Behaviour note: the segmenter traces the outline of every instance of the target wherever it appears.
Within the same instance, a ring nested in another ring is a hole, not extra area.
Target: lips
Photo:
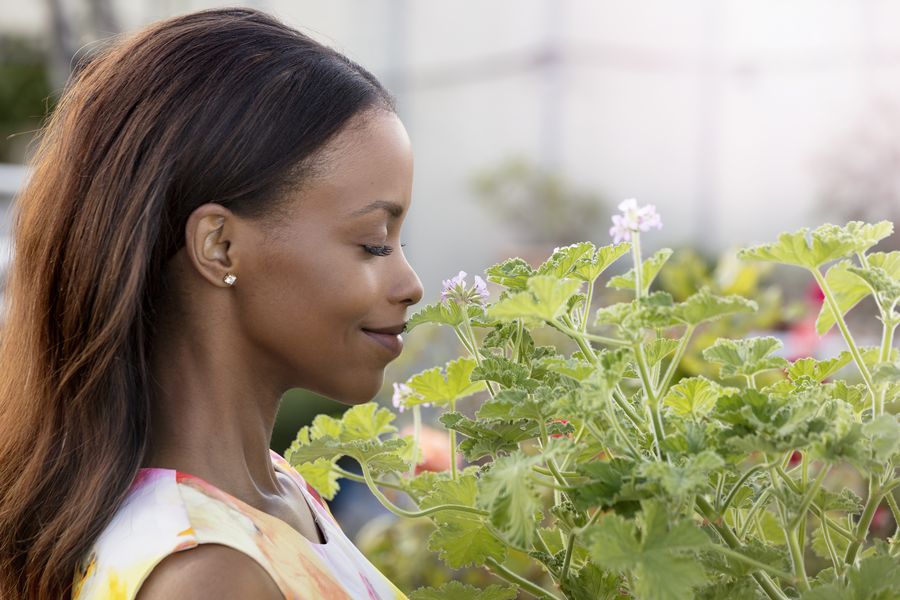
[[[399,334],[387,333],[380,333],[369,330],[363,329],[362,330],[365,334],[380,345],[390,351],[392,355],[397,356],[402,352],[403,346],[403,340]]]

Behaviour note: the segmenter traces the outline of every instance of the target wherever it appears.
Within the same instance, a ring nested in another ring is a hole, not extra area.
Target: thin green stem
[[[841,577],[843,571],[843,564],[838,555],[835,547],[831,538],[829,525],[831,520],[827,518],[827,514],[819,518],[823,535],[823,539],[825,543],[836,574]]]
[[[640,377],[642,382],[647,400],[647,406],[649,413],[658,458],[662,461],[665,457],[665,452],[662,447],[665,436],[663,425],[659,411],[658,400],[651,385],[642,344],[636,342],[633,347]]]
[[[583,336],[586,332],[587,322],[590,316],[590,312],[592,300],[593,290],[596,280],[597,279],[588,282],[587,292],[584,306],[583,317],[580,324],[580,330]]]
[[[877,477],[873,476],[869,479],[868,493],[868,497],[859,520],[856,526],[853,530],[853,538],[848,546],[845,554],[844,561],[847,565],[853,565],[859,549],[865,541],[870,526],[876,510],[883,496],[881,491],[877,483]]]
[[[716,545],[711,547],[716,551],[728,557],[771,574],[789,581],[794,581],[794,575],[778,568],[756,560],[750,557],[732,549],[726,546]]]
[[[464,318],[463,322],[470,342],[470,352],[474,357],[478,366],[481,366],[482,363],[480,354],[477,350],[478,346],[476,337],[471,326],[467,308],[463,305],[462,310]],[[490,381],[485,381],[489,393],[492,398],[496,395]]]
[[[740,541],[729,527],[718,523],[719,517],[709,503],[701,494],[696,497],[696,505],[699,512],[716,531],[731,550],[738,551],[742,546]],[[767,573],[758,571],[749,573],[766,595],[772,600],[788,600],[787,596],[782,592]]]
[[[498,576],[507,581],[516,585],[533,596],[540,599],[561,600],[557,596],[536,584],[516,574],[501,564],[491,557],[487,557],[485,562],[492,571]]]
[[[546,321],[549,325],[570,336],[577,343],[578,339],[596,342],[618,347],[624,347],[631,344],[624,340],[591,334],[581,332],[559,321]]]
[[[574,530],[569,533],[567,542],[563,565],[560,577],[560,583],[565,582],[567,578],[576,537],[578,533]]]
[[[641,433],[645,433],[645,430],[642,425],[641,420],[637,413],[633,409],[617,385],[613,390],[612,395],[614,401],[625,414],[634,427]]]
[[[643,282],[642,263],[640,241],[640,236],[638,232],[632,232],[632,242],[631,246],[634,264],[635,284],[635,295],[636,299],[640,299],[643,294]]]
[[[332,465],[331,470],[341,476],[350,480],[362,483],[367,483],[364,477],[343,469],[336,465]],[[405,488],[401,485],[381,480],[373,480],[374,485],[381,487],[385,487],[405,492]]]
[[[411,478],[415,476],[416,468],[419,462],[420,453],[421,419],[421,406],[417,404],[412,407],[414,424],[413,441],[413,445],[414,449],[413,453],[414,457],[407,476]]]
[[[456,430],[451,428],[448,433],[449,441],[450,462],[451,472],[451,479],[455,481],[458,477],[457,466],[457,459],[456,450],[457,446],[456,441]],[[451,399],[449,403],[451,412],[455,410],[455,400]]]
[[[586,425],[583,419],[573,441],[575,446],[577,447],[583,436],[586,431]],[[574,453],[565,456],[562,462],[559,467],[561,473],[565,476],[574,476],[578,473],[573,473],[572,475],[568,475],[564,470],[568,465],[569,461],[574,455]]]
[[[827,282],[819,270],[816,268],[811,270],[819,286],[832,313],[851,354],[858,368],[872,398],[873,408],[873,416],[880,414],[878,411],[876,392],[872,377],[850,332],[847,326],[842,313]]]
[[[400,508],[394,504],[379,490],[374,481],[366,463],[360,462],[360,464],[365,481],[370,491],[389,511],[398,516],[410,518],[414,518],[426,516],[444,510],[454,510],[484,516],[488,516],[490,512],[467,505],[457,504],[444,504],[417,511],[411,511]]]
[[[729,507],[731,503],[740,489],[753,474],[767,467],[767,464],[758,464],[753,466],[741,475],[741,476],[732,488],[724,500],[721,507],[720,512],[724,513]]]
[[[575,329],[570,317],[564,313],[560,318],[568,331],[573,332],[575,335],[569,334],[576,343],[583,354],[592,364],[596,364],[596,354],[585,340],[583,335]]]
[[[668,390],[675,373],[685,353],[695,329],[695,325],[688,325],[683,334],[676,349],[675,353],[664,374],[657,392],[657,397],[663,397]]]

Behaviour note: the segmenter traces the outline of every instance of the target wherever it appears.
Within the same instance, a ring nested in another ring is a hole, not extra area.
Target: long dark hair
[[[395,101],[372,74],[348,58],[262,12],[242,7],[199,11],[156,22],[122,39],[113,39],[74,72],[41,132],[30,176],[14,207],[14,255],[7,288],[0,344],[0,595],[4,598],[62,598],[71,594],[73,575],[95,540],[119,507],[147,451],[151,394],[149,363],[161,300],[165,298],[164,271],[169,258],[183,246],[186,220],[195,207],[212,200],[247,218],[275,221],[287,202],[285,193],[319,172],[323,147],[353,116],[379,110],[396,111]]]

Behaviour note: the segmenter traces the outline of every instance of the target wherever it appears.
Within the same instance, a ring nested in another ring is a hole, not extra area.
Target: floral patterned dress
[[[198,477],[172,469],[142,467],[129,490],[127,498],[95,543],[74,576],[72,600],[131,600],[153,568],[167,555],[205,543],[219,543],[236,549],[252,557],[266,570],[288,600],[407,600],[405,595],[368,561],[343,532],[324,501],[291,465],[275,451],[270,451],[274,467],[297,483],[312,510],[326,543],[314,543],[282,520],[250,506]]]

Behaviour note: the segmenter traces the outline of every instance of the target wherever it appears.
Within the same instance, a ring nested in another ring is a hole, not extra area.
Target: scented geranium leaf
[[[765,370],[785,368],[789,365],[788,361],[781,357],[769,355],[784,346],[777,338],[766,336],[731,340],[733,339],[720,338],[711,346],[703,350],[703,357],[708,361],[720,365],[720,373],[721,377],[738,376],[750,376]]]
[[[500,284],[511,290],[519,291],[527,289],[527,282],[529,278],[535,274],[534,270],[523,258],[515,257],[506,260],[490,267],[485,270],[485,275],[487,280]]]
[[[615,304],[597,310],[594,326],[603,325],[611,325],[616,326],[620,335],[624,338],[631,341],[638,341],[643,338],[645,329],[660,329],[679,324],[672,315],[674,303],[671,295],[666,292],[655,292],[630,302]]]
[[[571,276],[578,279],[589,282],[593,282],[620,257],[630,251],[631,247],[631,243],[621,243],[613,245],[609,245],[597,248],[595,253],[589,257],[581,257],[576,264]]]
[[[518,406],[525,404],[528,400],[528,394],[525,390],[517,389],[507,389],[499,392],[493,397],[483,402],[476,412],[474,416],[484,419],[507,419],[520,418],[511,416],[513,412],[518,412]]]
[[[699,454],[682,458],[678,464],[671,462],[652,462],[642,463],[638,471],[647,480],[646,485],[655,485],[667,496],[679,503],[684,501],[688,496],[700,491],[708,485],[710,474],[724,466],[724,461],[719,455],[712,451],[704,451]]]
[[[863,252],[876,243],[878,239],[891,234],[892,226],[887,220],[875,225],[867,225],[854,221],[843,227],[828,224],[818,227],[811,232],[806,227],[791,233],[786,232],[779,235],[777,242],[743,249],[738,252],[738,258],[768,261],[797,266],[812,270],[832,261],[847,257],[857,252]]]
[[[648,366],[651,367],[659,363],[672,353],[679,346],[679,341],[674,339],[664,337],[660,337],[643,345],[644,355]]]
[[[474,461],[486,455],[512,451],[518,448],[518,444],[523,440],[537,438],[540,434],[539,424],[530,419],[489,419],[479,418],[474,421],[455,411],[448,411],[440,416],[439,420],[446,427],[464,434],[469,438],[460,443],[459,448],[467,460]]]
[[[875,462],[887,463],[900,452],[900,419],[897,415],[883,414],[862,425],[862,432],[868,438]]]
[[[651,256],[642,261],[642,294],[645,295],[648,291],[653,281],[663,266],[673,254],[673,250],[668,248],[662,248]],[[635,273],[633,268],[622,275],[616,276],[610,279],[606,287],[635,290]]]
[[[335,458],[330,459],[321,457],[312,462],[299,464],[296,469],[307,483],[311,485],[315,488],[319,495],[328,500],[332,500],[340,489],[338,481],[339,475],[333,470],[336,460]]]
[[[900,363],[884,362],[876,365],[872,373],[874,382],[877,384],[888,383],[900,383]]]
[[[343,427],[340,434],[340,441],[363,440],[370,440],[383,434],[396,432],[397,428],[390,423],[395,419],[394,413],[374,402],[367,402],[363,404],[353,406],[345,411],[341,420]]]
[[[540,369],[551,371],[565,376],[579,382],[584,380],[588,377],[595,371],[596,367],[590,363],[586,361],[574,358],[567,358],[557,355],[542,358],[532,365],[534,370]]]
[[[611,507],[622,498],[622,493],[634,480],[634,472],[636,467],[634,463],[623,459],[616,458],[608,461],[597,461],[586,463],[577,463],[575,467],[577,473],[581,476],[590,478],[578,484],[578,489],[572,491],[571,496],[576,508],[580,510],[586,510],[592,506]]]
[[[421,325],[429,323],[454,327],[461,325],[465,319],[465,314],[462,306],[456,302],[437,302],[423,307],[411,315],[407,322],[405,331],[408,332]],[[483,315],[483,307],[476,304],[470,304],[465,307],[471,320]]]
[[[567,277],[575,268],[577,263],[584,258],[589,258],[593,255],[595,248],[591,242],[581,242],[572,245],[556,248],[551,256],[542,264],[537,269],[536,274],[541,275],[548,275],[559,279]]]
[[[801,596],[801,600],[894,600],[900,596],[900,571],[897,567],[897,562],[896,558],[880,555],[874,555],[863,558],[858,565],[852,566],[847,574],[847,581],[846,586],[838,581],[815,587]]]
[[[423,587],[413,590],[409,596],[409,600],[514,600],[518,594],[517,590],[512,587],[495,584],[483,589],[478,588],[455,581],[450,581],[438,587]]]
[[[529,379],[529,369],[525,366],[517,363],[503,356],[483,358],[480,365],[475,367],[471,372],[470,378],[474,381],[479,381],[484,380],[496,382],[507,388],[520,387],[525,386],[525,382]]]
[[[848,260],[837,262],[828,270],[825,277],[828,286],[832,292],[841,315],[846,314],[863,299],[873,292],[867,282],[853,271],[853,263]],[[866,258],[868,264],[871,268],[880,269],[890,278],[895,281],[900,280],[900,250],[888,253],[870,253]],[[824,335],[835,323],[835,318],[827,302],[822,304],[816,324],[817,334]]]
[[[676,304],[673,311],[673,315],[675,319],[685,324],[695,326],[703,322],[712,321],[731,314],[756,312],[759,306],[753,301],[736,295],[724,296],[714,295],[708,287],[705,286],[683,302]]]
[[[629,573],[633,582],[633,591],[640,600],[688,600],[693,598],[693,590],[707,581],[705,572],[698,562],[686,555],[703,549],[709,542],[709,538],[690,521],[677,521],[670,523],[664,506],[656,501],[646,501],[643,505],[640,534],[634,523],[612,514],[605,515],[585,532],[585,541],[589,546],[593,560],[600,566],[618,573]]]
[[[368,464],[372,469],[380,472],[393,470],[400,471],[405,470],[408,466],[398,454],[407,447],[407,442],[399,437],[386,440],[359,440],[341,441],[326,435],[315,439],[310,439],[308,433],[308,426],[304,426],[285,453],[285,458],[296,468],[304,463],[313,462],[319,458],[331,459],[345,455],[352,457],[359,462]]]
[[[672,408],[673,412],[681,417],[688,416],[694,418],[703,417],[707,415],[715,405],[719,397],[728,394],[735,394],[739,392],[738,388],[724,387],[702,376],[681,379],[678,384],[672,387],[663,399],[663,404]]]
[[[598,566],[588,562],[573,577],[569,577],[562,583],[561,588],[567,599],[574,600],[623,600],[628,597],[619,591],[622,582],[620,577],[602,569]]]
[[[438,527],[431,535],[428,542],[428,548],[439,553],[440,558],[451,568],[459,568],[472,565],[483,565],[489,556],[501,562],[506,559],[507,546],[484,526],[483,517],[473,513],[454,510],[442,510],[429,515]],[[451,479],[434,482],[433,491],[423,498],[419,504],[420,509],[426,509],[445,504],[458,504],[475,507],[477,494],[478,479],[474,472],[459,475],[455,480]]]
[[[475,393],[484,389],[485,385],[479,381],[472,381],[470,377],[477,363],[473,358],[460,358],[446,363],[446,375],[442,374],[440,367],[435,367],[414,375],[408,380],[407,384],[414,392],[415,396],[407,400],[407,406],[425,403],[431,403],[435,406],[446,406],[451,402]]]
[[[567,301],[578,289],[582,283],[574,279],[558,279],[553,277],[536,275],[528,279],[527,285],[528,289],[498,301],[487,308],[489,317],[501,320],[509,320],[523,318],[539,319],[545,321],[553,321],[563,313],[567,305]]]
[[[489,518],[494,527],[513,544],[527,548],[531,547],[538,522],[534,517],[541,509],[540,497],[531,478],[532,466],[543,461],[545,457],[541,454],[528,456],[518,449],[509,454],[495,459],[480,480],[477,501],[480,507],[490,512]]]
[[[848,270],[866,282],[871,289],[875,292],[877,298],[883,306],[894,306],[900,299],[900,277],[895,277],[882,268],[874,266],[870,266],[866,268],[848,267]]]
[[[327,436],[340,440],[343,429],[343,423],[341,419],[337,419],[325,414],[319,414],[314,418],[308,431],[308,437],[312,439],[316,439]]]
[[[830,559],[831,557],[825,537],[825,534],[821,520],[817,520],[819,524],[813,532],[812,537],[811,548],[816,555],[824,559]],[[829,538],[835,550],[838,557],[843,557],[849,544],[848,540],[836,532],[833,526],[841,526],[841,523],[830,517],[826,517],[832,525],[829,530]]]
[[[790,379],[795,381],[805,377],[817,382],[821,382],[835,373],[840,369],[849,363],[852,359],[851,353],[847,351],[843,351],[836,357],[821,361],[811,358],[805,358],[797,360],[790,365],[787,369],[787,373]]]

